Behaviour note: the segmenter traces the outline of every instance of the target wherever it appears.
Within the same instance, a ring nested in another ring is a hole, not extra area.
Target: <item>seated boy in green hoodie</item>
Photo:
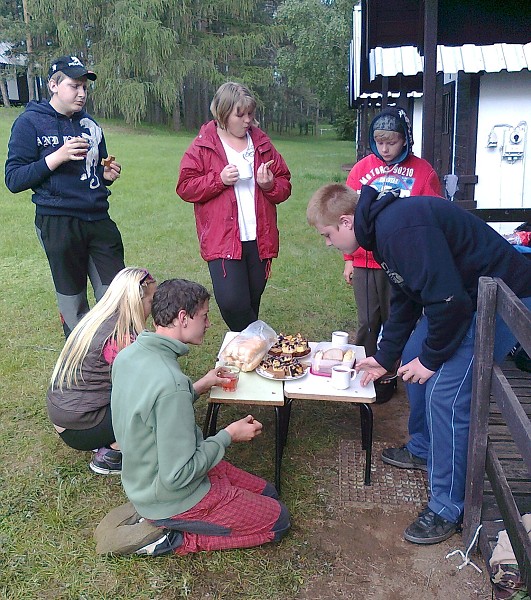
[[[205,439],[195,421],[194,402],[214,385],[221,385],[228,380],[219,375],[219,369],[212,369],[194,384],[181,370],[178,359],[189,352],[188,344],[200,345],[210,324],[208,316],[210,294],[201,284],[179,279],[162,282],[153,298],[152,309],[155,332],[143,331],[134,343],[119,353],[113,365],[111,406],[114,432],[122,453],[122,481],[126,494],[141,516],[164,529],[161,539],[145,551],[150,554],[159,554],[171,551],[183,555],[193,552],[254,546],[280,539],[290,527],[288,510],[280,501],[273,485],[224,461],[225,450],[233,442],[249,441],[261,433],[262,425],[250,415],[232,423],[214,435]]]

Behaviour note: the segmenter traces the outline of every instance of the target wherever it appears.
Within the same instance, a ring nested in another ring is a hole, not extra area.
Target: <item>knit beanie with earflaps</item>
[[[379,158],[383,160],[378,151],[376,143],[374,139],[374,130],[380,130],[401,133],[405,138],[405,145],[402,153],[393,160],[391,164],[397,164],[405,160],[412,151],[413,141],[412,126],[405,110],[399,107],[391,107],[384,110],[374,118],[369,127],[369,141],[372,152]]]

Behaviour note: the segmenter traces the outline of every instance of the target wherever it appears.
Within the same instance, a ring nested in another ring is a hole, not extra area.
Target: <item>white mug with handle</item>
[[[337,365],[332,367],[331,378],[331,384],[335,389],[341,390],[348,389],[356,376],[356,369],[350,369],[341,365]]]

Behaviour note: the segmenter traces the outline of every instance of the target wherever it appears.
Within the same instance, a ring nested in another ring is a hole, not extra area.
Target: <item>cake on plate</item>
[[[267,357],[260,363],[259,368],[262,373],[266,373],[274,378],[280,379],[284,379],[288,377],[295,377],[303,375],[305,372],[307,367],[303,366],[296,358],[284,355],[281,355],[276,357]]]
[[[293,357],[302,357],[307,355],[311,352],[307,339],[305,338],[299,333],[295,335],[286,335],[282,333],[278,333],[277,340],[273,346],[269,349],[269,354],[273,356],[281,356],[281,355]]]

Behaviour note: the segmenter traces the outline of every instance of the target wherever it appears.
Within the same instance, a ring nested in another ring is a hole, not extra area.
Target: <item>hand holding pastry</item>
[[[115,156],[109,155],[108,157],[101,160],[101,163],[104,167],[104,178],[109,181],[114,181],[120,177],[121,169],[121,165],[115,161]]]
[[[256,178],[256,182],[264,191],[268,191],[272,189],[274,184],[274,176],[270,168],[274,162],[274,160],[270,160],[265,163],[262,163],[258,168]]]

